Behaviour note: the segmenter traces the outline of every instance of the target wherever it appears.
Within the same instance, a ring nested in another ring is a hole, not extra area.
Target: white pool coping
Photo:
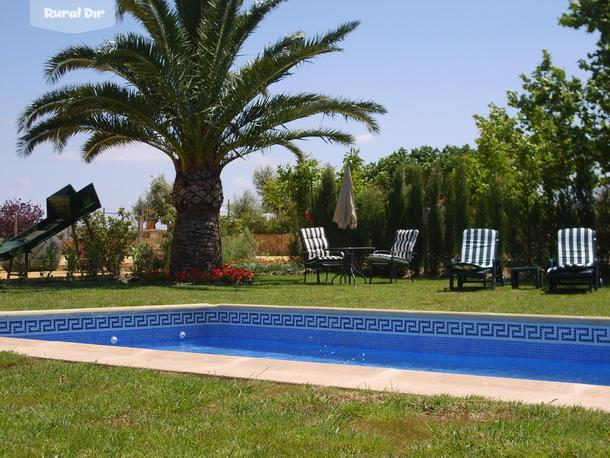
[[[204,354],[62,342],[0,337],[0,351],[10,351],[33,357],[78,362],[234,378],[263,380],[285,383],[396,392],[423,395],[480,396],[498,400],[564,406],[580,406],[610,412],[610,387],[584,384],[418,371],[362,366]],[[169,309],[187,309],[197,307],[220,307],[229,305],[193,304],[169,306],[120,307],[17,312],[0,312],[0,316],[112,312],[124,312]],[[499,318],[559,318],[555,316],[454,313],[450,315],[485,316]],[[363,311],[381,311],[369,309],[334,309],[324,308],[320,310]],[[402,313],[432,313],[446,316],[447,312],[398,311]],[[296,307],[264,306],[248,306],[236,304],[240,307],[273,307],[292,309]],[[581,317],[559,317],[573,320]],[[597,318],[583,317],[596,322]],[[598,319],[607,323],[607,318]]]

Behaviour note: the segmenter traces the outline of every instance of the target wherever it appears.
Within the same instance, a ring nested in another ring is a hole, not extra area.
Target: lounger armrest
[[[370,255],[381,254],[387,254],[392,255],[392,252],[388,250],[376,250]]]
[[[549,261],[549,268],[552,268],[557,267],[557,263],[555,258],[550,258]]]
[[[449,260],[448,267],[451,267],[455,265],[460,263],[462,261],[458,258],[453,258]]]
[[[335,250],[329,250],[329,255],[335,256],[339,256],[344,257],[344,252]]]

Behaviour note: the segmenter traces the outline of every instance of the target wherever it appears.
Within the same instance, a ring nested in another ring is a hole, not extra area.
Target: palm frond
[[[239,114],[254,98],[263,93],[268,87],[289,75],[293,69],[303,63],[323,54],[340,51],[336,45],[358,26],[359,22],[351,22],[342,25],[336,29],[324,35],[306,40],[298,34],[287,37],[266,48],[257,58],[237,71],[232,77],[227,80],[223,106],[226,106],[219,124],[227,124],[231,119]]]
[[[19,118],[19,154],[28,156],[37,145],[49,141],[60,151],[74,135],[85,134],[88,138],[83,147],[83,160],[90,161],[108,149],[137,142],[148,144],[167,154],[181,169],[223,166],[236,158],[277,145],[286,148],[298,156],[304,154],[297,142],[312,138],[347,144],[353,142],[352,135],[333,129],[292,129],[289,124],[312,116],[339,117],[363,124],[372,132],[379,132],[376,115],[385,113],[385,108],[373,102],[353,100],[316,94],[270,94],[273,85],[290,75],[303,64],[325,54],[341,51],[340,43],[358,26],[359,22],[348,22],[325,34],[308,38],[300,33],[287,36],[268,46],[242,67],[236,69],[236,63],[244,44],[268,14],[286,0],[258,0],[244,8],[245,0],[174,0],[175,7],[167,0],[117,0],[119,18],[130,15],[143,26],[146,35],[131,33],[120,34],[98,47],[72,46],[56,54],[46,63],[45,74],[49,82],[55,83],[68,73],[77,70],[91,70],[119,78],[107,83],[73,85],[53,90],[33,101]]]
[[[174,47],[179,36],[178,20],[174,13],[170,8],[166,0],[117,0],[117,14],[120,19],[127,14],[129,14],[141,23],[151,37],[157,44],[163,54],[167,57],[171,56]]]
[[[351,120],[362,123],[372,132],[379,132],[379,126],[373,115],[386,113],[384,106],[368,101],[355,101],[343,98],[338,98],[317,94],[306,93],[295,95],[280,94],[272,97],[262,97],[246,108],[238,117],[235,123],[243,130],[258,129],[265,130],[295,121],[317,115],[322,115],[333,118],[341,115],[347,121]]]
[[[182,29],[189,37],[192,42],[195,43],[197,38],[197,30],[202,19],[207,13],[213,0],[175,0],[177,16]]]
[[[20,156],[30,155],[36,146],[46,142],[52,143],[58,153],[62,153],[70,138],[78,134],[112,134],[130,139],[136,142],[144,143],[160,150],[173,159],[175,159],[171,146],[155,131],[148,129],[133,121],[124,117],[111,115],[63,114],[59,113],[46,118],[37,123],[27,130],[18,140],[17,149]]]
[[[263,132],[258,132],[250,136],[245,135],[233,142],[227,143],[221,148],[222,154],[219,154],[218,159],[220,167],[223,167],[237,158],[241,158],[253,153],[265,150],[273,146],[282,146],[293,152],[297,149],[297,154],[302,154],[302,150],[294,145],[294,141],[301,140],[306,140],[314,138],[321,139],[330,143],[338,143],[346,145],[350,145],[355,141],[352,135],[336,129],[320,128],[316,129],[273,129]]]
[[[89,46],[81,45],[69,47],[58,53],[47,61],[44,72],[48,82],[53,83],[57,82],[63,75],[70,71],[81,69],[92,69],[100,71],[104,71],[109,69],[100,67],[96,59],[98,50]]]
[[[110,115],[128,119],[154,132],[168,144],[175,148],[179,148],[179,140],[172,135],[170,123],[158,115],[156,107],[150,106],[148,100],[136,92],[113,83],[99,83],[73,86],[54,91],[34,101],[26,110],[19,119],[19,131],[21,132],[32,127],[36,121],[49,115],[68,118],[79,116],[97,116]]]
[[[104,152],[111,149],[137,143],[135,140],[128,137],[125,137],[115,133],[99,132],[94,132],[82,146],[81,156],[84,162],[90,163],[98,156]]]

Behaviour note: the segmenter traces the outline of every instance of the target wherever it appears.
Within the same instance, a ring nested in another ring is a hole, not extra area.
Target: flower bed
[[[163,281],[180,283],[197,284],[237,285],[248,285],[253,283],[255,274],[251,271],[243,268],[237,268],[226,265],[221,268],[214,268],[208,271],[199,269],[193,269],[189,271],[183,271],[172,273],[161,271],[157,271],[147,272],[142,275],[142,279],[146,281]]]
[[[303,271],[303,266],[299,263],[300,257],[293,258],[286,256],[255,256],[257,257],[244,259],[226,261],[230,266],[249,270],[257,274],[274,275],[300,275]]]

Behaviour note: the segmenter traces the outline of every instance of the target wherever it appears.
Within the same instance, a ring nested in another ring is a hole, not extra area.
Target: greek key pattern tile
[[[0,336],[24,336],[34,334],[95,331],[187,326],[192,325],[227,325],[273,327],[320,330],[334,330],[348,332],[363,332],[419,336],[453,337],[548,343],[592,344],[610,345],[610,326],[597,325],[535,322],[466,320],[418,317],[340,315],[331,313],[300,313],[262,310],[253,311],[215,309],[210,310],[154,312],[134,314],[55,316],[47,318],[39,317],[0,319]]]
[[[90,315],[56,316],[47,318],[35,317],[19,319],[0,319],[0,336],[21,336],[29,334],[46,333],[101,331],[119,329],[131,329],[165,327],[205,324],[205,311],[142,313],[140,314]]]

